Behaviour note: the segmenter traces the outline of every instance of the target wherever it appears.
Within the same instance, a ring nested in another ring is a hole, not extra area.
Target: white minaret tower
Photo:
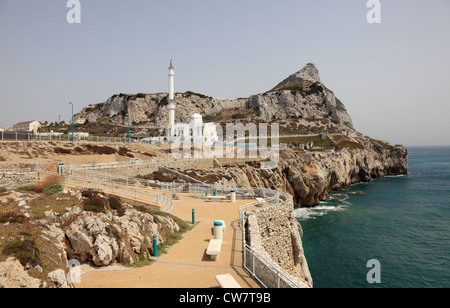
[[[168,76],[169,76],[169,95],[168,99],[169,103],[168,107],[169,113],[169,123],[167,131],[167,136],[171,138],[174,134],[174,130],[173,130],[175,123],[175,111],[174,80],[174,68],[172,64],[172,60],[170,60],[170,64]]]

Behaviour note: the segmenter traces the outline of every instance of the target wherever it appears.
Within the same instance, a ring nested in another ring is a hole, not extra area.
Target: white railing
[[[38,172],[38,179],[42,175],[52,175],[61,176],[64,185],[67,185],[84,188],[101,190],[105,192],[135,199],[144,202],[162,206],[162,211],[170,211],[173,206],[171,198],[166,197],[161,194],[147,190],[144,188],[129,186],[108,180],[104,181],[93,179],[87,176],[83,177],[57,173],[39,170]]]

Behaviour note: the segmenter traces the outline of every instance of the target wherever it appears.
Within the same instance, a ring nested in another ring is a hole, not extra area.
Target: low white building
[[[190,124],[179,123],[175,124],[173,128],[173,136],[169,137],[169,141],[173,141],[177,138],[181,143],[189,140],[191,144],[198,145],[212,145],[219,140],[218,134],[217,133],[216,124],[212,123],[204,123],[201,115],[196,113],[192,115]]]
[[[40,122],[36,121],[27,121],[25,122],[20,122],[18,123],[13,126],[13,130],[17,132],[32,132],[36,135],[38,131],[41,126]]]
[[[6,131],[2,128],[0,128],[0,132]]]

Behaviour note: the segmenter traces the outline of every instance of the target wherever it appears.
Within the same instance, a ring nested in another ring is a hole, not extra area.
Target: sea
[[[369,183],[356,184],[343,191],[334,191],[330,199],[311,209],[302,208],[295,210],[295,216],[301,223],[304,233],[302,240],[305,254],[315,288],[450,288],[450,147],[409,147],[409,169],[407,175],[387,177],[373,180]]]

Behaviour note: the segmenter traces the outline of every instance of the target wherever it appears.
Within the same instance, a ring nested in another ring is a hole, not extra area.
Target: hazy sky
[[[299,70],[310,61],[319,68],[322,82],[345,104],[357,130],[372,137],[406,145],[450,145],[450,0],[381,0],[381,24],[369,24],[365,18],[369,10],[366,0],[277,0],[178,0],[164,1],[142,0],[81,0],[81,24],[68,24],[66,0],[0,0],[0,127],[7,128],[19,121],[32,120],[55,122],[60,114],[63,120],[70,121],[72,101],[76,112],[88,104],[103,102],[115,93],[144,93],[167,92],[167,70],[169,59],[173,58],[176,71],[176,91],[183,92],[188,90],[222,98],[246,97],[269,90],[289,75]]]

